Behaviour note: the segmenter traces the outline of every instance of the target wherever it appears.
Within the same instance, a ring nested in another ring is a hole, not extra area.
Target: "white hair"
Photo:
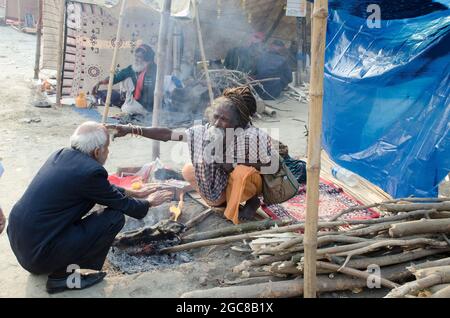
[[[78,127],[70,138],[71,147],[82,152],[86,154],[91,155],[94,150],[98,148],[102,148],[106,146],[109,136],[105,130],[104,126],[96,122],[86,122],[82,124]]]

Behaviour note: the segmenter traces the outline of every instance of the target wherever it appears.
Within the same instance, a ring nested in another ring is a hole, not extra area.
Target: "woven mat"
[[[326,180],[321,179],[319,189],[320,194],[319,205],[319,220],[327,220],[341,211],[350,207],[357,205],[362,205],[362,203],[350,195],[345,193],[343,189]],[[267,206],[263,204],[262,208],[264,212],[274,219],[289,218],[298,221],[304,221],[306,216],[306,185],[300,188],[298,195],[288,201],[281,204],[271,205]],[[341,219],[366,219],[377,218],[381,215],[375,211],[368,208],[367,210],[357,211],[344,215]]]

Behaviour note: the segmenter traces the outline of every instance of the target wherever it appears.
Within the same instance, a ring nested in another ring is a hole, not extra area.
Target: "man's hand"
[[[98,92],[98,90],[101,84],[99,83],[97,83],[92,89],[92,96],[96,96]]]
[[[163,190],[161,191],[155,192],[148,196],[147,201],[150,203],[151,207],[155,207],[160,205],[166,202],[170,202],[173,198],[173,192],[165,190]]]
[[[138,190],[126,190],[126,194],[131,197],[142,199],[147,198],[149,195],[159,191],[165,190],[169,190],[171,188],[168,186],[157,184],[147,184],[149,185],[145,185],[142,189]]]
[[[106,127],[108,130],[113,132],[113,140],[116,138],[118,138],[126,136],[126,135],[131,133],[131,127],[123,125],[106,125]]]
[[[0,234],[2,233],[5,227],[6,223],[6,219],[1,208],[0,209]]]

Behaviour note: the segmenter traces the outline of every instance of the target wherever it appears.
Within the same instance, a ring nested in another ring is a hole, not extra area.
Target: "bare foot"
[[[242,221],[250,221],[255,220],[256,212],[257,210],[260,206],[260,202],[259,198],[256,196],[248,200],[244,206],[240,206],[239,211],[239,219]]]

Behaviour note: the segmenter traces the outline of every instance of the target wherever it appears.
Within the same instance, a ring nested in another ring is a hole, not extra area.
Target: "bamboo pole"
[[[206,57],[203,40],[202,33],[199,16],[199,12],[198,7],[197,0],[192,0],[195,17],[196,27],[199,45],[202,61],[202,65],[205,73],[208,89],[209,96],[211,105],[212,105],[214,98],[214,97],[211,80],[206,59]]]
[[[39,10],[39,14],[37,24],[37,35],[36,44],[35,63],[34,74],[34,78],[36,81],[39,77],[40,64],[41,50],[42,27],[43,4],[43,0],[38,0]]]
[[[168,33],[170,25],[170,17],[172,0],[165,0],[161,14],[160,28],[159,30],[157,54],[157,72],[154,96],[154,101],[152,121],[152,127],[159,127],[159,115],[163,100],[165,68],[166,64],[168,45]],[[155,160],[160,157],[160,141],[153,141],[152,148],[152,158]]]
[[[305,289],[304,298],[315,298],[317,286],[316,279],[316,263],[317,241],[318,215],[319,189],[320,166],[321,156],[321,144],[323,93],[324,61],[324,57],[326,38],[326,30],[328,10],[328,0],[315,0],[314,5],[311,55],[312,59],[311,65],[310,94],[311,100],[309,110],[309,125],[310,131],[308,140],[307,195],[307,204],[305,236],[304,242],[305,252]]]
[[[21,14],[22,16],[22,1],[20,0],[17,1],[18,7],[18,27],[20,31],[22,24],[21,22],[22,20]]]
[[[119,17],[115,43],[112,60],[110,70],[109,80],[106,100],[103,114],[102,123],[106,123],[108,116],[111,100],[113,84],[115,72],[117,57],[119,46],[122,28],[124,14],[127,2],[127,0],[122,0],[122,3]]]
[[[63,71],[64,53],[64,40],[65,22],[66,0],[61,0],[60,3],[59,20],[60,24],[59,29],[58,42],[59,54],[57,64],[57,79],[56,102],[56,106],[61,107],[62,89],[62,75]]]

